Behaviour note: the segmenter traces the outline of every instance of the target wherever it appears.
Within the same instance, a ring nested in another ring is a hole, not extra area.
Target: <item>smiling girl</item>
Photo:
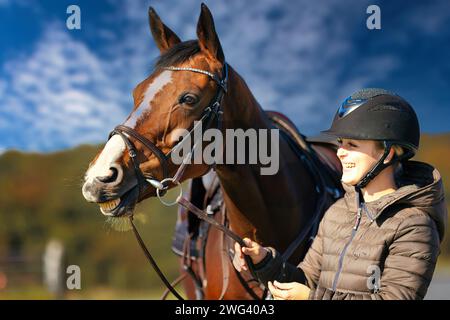
[[[242,248],[236,243],[234,265],[239,271],[247,269],[243,255],[249,255],[255,265],[258,278],[267,285],[274,299],[423,299],[431,281],[446,226],[447,216],[442,183],[439,172],[428,164],[409,160],[419,147],[420,130],[416,114],[410,105],[397,95],[382,89],[362,89],[346,99],[336,114],[330,129],[324,132],[337,138],[339,145],[337,153],[343,167],[342,180],[346,194],[329,208],[321,221],[318,232],[303,261],[296,267],[284,261],[275,249],[262,246],[248,238],[244,239],[247,246]]]

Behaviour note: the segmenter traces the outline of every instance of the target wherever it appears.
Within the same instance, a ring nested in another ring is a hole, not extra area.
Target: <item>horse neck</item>
[[[281,250],[285,249],[308,221],[313,212],[315,200],[314,185],[307,170],[284,140],[280,136],[279,151],[279,171],[274,175],[261,175],[261,165],[225,164],[217,166],[217,173],[221,182],[230,226],[237,234],[255,239],[265,245],[273,245]],[[269,129],[273,127],[244,81],[234,70],[230,68],[229,75],[229,92],[224,96],[223,109],[223,129]]]

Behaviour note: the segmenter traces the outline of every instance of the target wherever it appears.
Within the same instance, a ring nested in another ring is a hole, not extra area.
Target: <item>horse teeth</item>
[[[100,207],[105,210],[109,210],[108,211],[112,210],[118,206],[120,202],[120,198],[117,199],[108,201],[101,203],[99,203]]]

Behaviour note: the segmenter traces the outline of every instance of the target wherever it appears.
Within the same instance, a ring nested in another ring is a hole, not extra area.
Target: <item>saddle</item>
[[[290,146],[309,167],[311,174],[316,177],[317,183],[322,185],[329,197],[326,197],[324,208],[328,208],[330,204],[342,196],[343,192],[340,179],[341,164],[335,155],[337,148],[336,141],[325,135],[306,137],[299,132],[294,124],[283,114],[273,111],[266,111],[267,116],[276,128],[280,128],[280,136],[288,142]],[[200,268],[204,270],[205,266],[204,254],[210,225],[199,219],[192,213],[180,206],[172,244],[172,251],[184,259],[185,269],[189,269],[192,263],[199,262]],[[218,217],[223,224],[227,223],[222,193],[219,180],[214,171],[210,170],[205,176],[192,179],[185,195],[194,205],[212,215],[222,214]],[[227,247],[223,252],[228,252],[232,261],[233,246],[224,239],[223,245]],[[250,294],[254,291],[254,287],[251,291],[248,286],[249,278],[245,279],[238,273],[239,279]],[[191,273],[198,287],[202,284],[202,274]],[[319,218],[316,224],[312,229],[310,236],[315,237],[320,220]],[[258,298],[255,294],[251,296]],[[320,217],[324,212],[320,212]]]

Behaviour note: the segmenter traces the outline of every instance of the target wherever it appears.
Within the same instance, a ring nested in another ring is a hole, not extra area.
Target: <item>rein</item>
[[[246,246],[243,239],[223,225],[208,216],[208,214],[195,206],[188,200],[182,197],[182,191],[174,203],[167,203],[162,198],[168,189],[169,184],[174,184],[181,187],[180,181],[196,147],[200,141],[195,142],[193,147],[189,153],[184,158],[182,163],[175,174],[172,178],[168,177],[168,156],[190,136],[197,126],[202,125],[210,127],[215,118],[220,129],[221,125],[221,118],[223,111],[220,110],[223,96],[227,92],[228,70],[228,66],[225,62],[223,69],[223,78],[219,79],[216,75],[204,70],[193,68],[171,67],[166,67],[163,69],[174,71],[189,71],[204,74],[208,76],[218,84],[217,93],[208,107],[204,110],[203,115],[198,122],[181,141],[176,144],[166,156],[156,145],[149,140],[138,133],[132,128],[122,125],[116,126],[109,136],[110,139],[114,134],[119,134],[126,144],[134,169],[138,182],[139,191],[136,201],[139,197],[143,189],[149,184],[153,186],[156,190],[158,197],[162,203],[168,206],[178,204],[184,207],[201,219],[213,226],[217,228],[242,246]],[[162,166],[163,174],[163,179],[160,181],[151,176],[147,177],[140,169],[137,159],[137,151],[135,145],[128,139],[131,137],[139,141],[157,157]],[[133,221],[132,214],[129,219],[132,226],[133,232],[143,252],[149,262],[167,288],[177,299],[184,300],[167,279],[162,272],[143,241]],[[252,274],[255,278],[254,267],[250,257],[245,256],[245,260]]]
[[[152,142],[138,133],[132,128],[122,125],[117,126],[110,134],[109,138],[118,133],[126,144],[138,183],[139,192],[136,198],[137,202],[143,190],[150,184],[156,189],[157,196],[162,203],[168,206],[179,204],[198,217],[219,230],[242,246],[246,246],[242,238],[208,215],[208,208],[205,212],[183,197],[180,182],[187,166],[191,160],[193,152],[201,141],[194,141],[194,145],[191,150],[185,157],[173,177],[168,177],[168,163],[169,155],[181,145],[185,140],[200,125],[205,125],[208,129],[216,119],[218,129],[221,129],[222,113],[221,106],[222,98],[227,91],[228,71],[228,66],[225,62],[222,72],[222,79],[207,71],[195,68],[167,67],[163,69],[174,71],[187,71],[200,73],[208,76],[218,84],[217,91],[214,97],[198,122],[181,141],[176,144],[166,155]],[[289,258],[308,234],[313,234],[317,226],[327,198],[330,193],[326,191],[326,184],[317,166],[314,162],[319,160],[307,149],[304,155],[297,155],[305,162],[316,182],[316,191],[320,195],[316,209],[309,224],[292,242],[282,256],[285,261]],[[140,170],[136,148],[130,140],[130,136],[139,141],[157,157],[162,166],[163,178],[159,180],[152,176],[147,176]],[[129,219],[135,236],[145,256],[168,290],[179,300],[184,300],[164,275],[144,243],[133,221],[132,214]],[[168,189],[170,184],[180,187],[180,194],[174,202],[165,202],[162,198]],[[244,255],[245,260],[254,279],[262,284],[256,275],[254,265],[249,256]],[[288,140],[290,144],[294,143],[295,138],[288,134]],[[182,280],[178,279],[174,285]]]

